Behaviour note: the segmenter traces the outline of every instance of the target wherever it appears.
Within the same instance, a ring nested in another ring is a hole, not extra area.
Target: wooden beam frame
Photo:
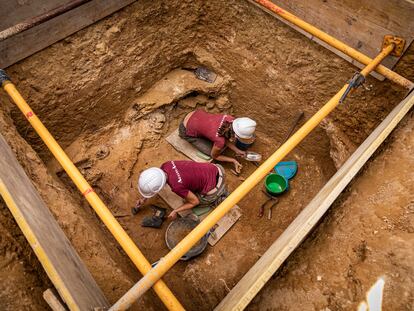
[[[71,310],[93,310],[98,307],[108,307],[108,303],[104,295],[99,287],[64,233],[20,165],[13,152],[0,133],[0,193],[16,221],[52,282],[63,300]]]
[[[327,27],[330,25],[329,22],[322,25],[315,20],[318,10],[311,10],[313,3],[309,3],[306,1],[299,1],[299,3],[294,1],[290,4],[291,1],[283,0],[278,1],[270,0],[274,3],[288,10],[294,14],[333,36],[341,40],[370,57],[374,57],[380,50],[383,37],[381,35],[378,41],[378,49],[373,52],[373,43],[370,42],[371,45],[363,45],[361,50],[358,45],[363,43],[356,40],[356,36],[360,35],[364,31],[369,32],[374,30],[369,27],[360,29],[351,23],[346,31],[351,33],[344,36],[332,31],[332,27]],[[293,24],[276,14],[260,5],[255,0],[246,0],[259,8],[300,33],[315,42],[339,56],[358,68],[364,68],[365,66],[351,57],[345,54],[339,50],[323,41],[297,26]],[[404,51],[407,50],[413,40],[413,36],[408,28],[407,30],[403,31],[394,25],[395,26],[388,29],[378,26],[379,33],[388,34],[392,33],[401,36],[404,32],[404,37],[407,41]],[[401,57],[388,57],[382,64],[391,69],[392,69]],[[369,74],[382,82],[385,78],[384,76],[374,71]],[[411,6],[413,9],[410,11],[414,11],[414,6],[409,4],[409,1],[405,1],[408,3],[404,6]],[[409,9],[404,15],[405,19],[409,16]],[[381,17],[380,20],[385,23],[388,19],[382,20],[386,17]],[[335,5],[335,1],[329,3],[329,5]],[[375,36],[369,36],[378,39],[378,34]],[[372,22],[369,24],[373,26],[377,24]],[[324,16],[327,18],[332,18],[332,16]],[[358,41],[358,44],[355,44],[354,40]],[[327,11],[321,11],[325,13]],[[352,33],[354,37],[351,36]]]
[[[136,1],[134,0],[93,0],[67,12],[43,23],[7,39],[0,42],[0,68],[5,68],[61,40],[86,27],[111,14]]]
[[[351,156],[305,208],[281,235],[227,295],[215,309],[215,311],[226,311],[243,310],[262,288],[288,257],[300,244],[354,177],[391,132],[414,105],[414,92],[411,92],[407,97],[394,108],[391,112],[368,137]]]

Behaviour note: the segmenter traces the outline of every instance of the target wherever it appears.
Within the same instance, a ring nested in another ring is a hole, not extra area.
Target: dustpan
[[[274,169],[276,173],[284,177],[288,180],[289,180],[295,176],[297,172],[298,167],[296,161],[282,161],[284,162],[279,162],[275,167]]]

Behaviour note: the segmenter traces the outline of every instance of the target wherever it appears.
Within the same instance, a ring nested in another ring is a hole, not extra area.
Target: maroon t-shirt
[[[218,172],[218,168],[214,164],[208,163],[201,163],[190,161],[169,161],[162,164],[161,168],[167,175],[167,183],[176,194],[183,198],[187,196],[189,191],[190,191],[196,194],[205,194],[214,188],[217,182],[216,180]]]
[[[224,121],[232,122],[235,118],[229,115],[219,114],[211,114],[202,110],[196,110],[191,116],[187,122],[186,131],[186,135],[193,137],[202,137],[212,141],[217,148],[222,149],[225,147],[225,138],[218,135],[218,131],[220,127]]]

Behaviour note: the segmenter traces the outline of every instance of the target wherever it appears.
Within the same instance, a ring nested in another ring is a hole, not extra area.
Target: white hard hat
[[[138,181],[138,189],[141,195],[145,198],[151,198],[156,194],[165,186],[167,178],[165,172],[161,169],[156,167],[152,167],[145,170],[140,174]]]
[[[241,118],[237,118],[233,121],[232,126],[236,136],[241,138],[248,139],[253,137],[256,127],[256,122],[253,120],[247,117],[243,117]]]

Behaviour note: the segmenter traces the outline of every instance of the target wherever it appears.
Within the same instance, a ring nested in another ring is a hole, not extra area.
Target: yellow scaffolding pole
[[[153,268],[120,299],[108,311],[113,311],[126,310],[139,298],[158,280],[187,252],[235,205],[257,185],[274,167],[278,163],[290,152],[338,105],[341,98],[350,87],[350,83],[348,83],[337,93],[273,154],[261,165],[238,187],[218,206],[170,252],[160,260],[158,264]],[[394,44],[390,44],[361,71],[360,75],[365,78],[384,58],[392,52],[395,46]]]
[[[341,41],[333,37],[285,10],[268,0],[250,0],[279,16],[309,33],[359,62],[365,65],[367,65],[372,62],[372,59]],[[380,64],[375,69],[375,71],[381,74],[391,81],[404,87],[410,89],[414,87],[414,83],[394,72],[388,68]]]
[[[3,70],[0,70],[0,82],[2,86],[28,120],[49,149],[78,188],[117,241],[136,266],[140,272],[144,275],[151,269],[151,265],[110,211],[100,198],[95,192],[77,168],[40,120],[34,113],[30,107],[7,76]],[[169,310],[185,310],[174,295],[162,280],[154,283],[154,290]]]

